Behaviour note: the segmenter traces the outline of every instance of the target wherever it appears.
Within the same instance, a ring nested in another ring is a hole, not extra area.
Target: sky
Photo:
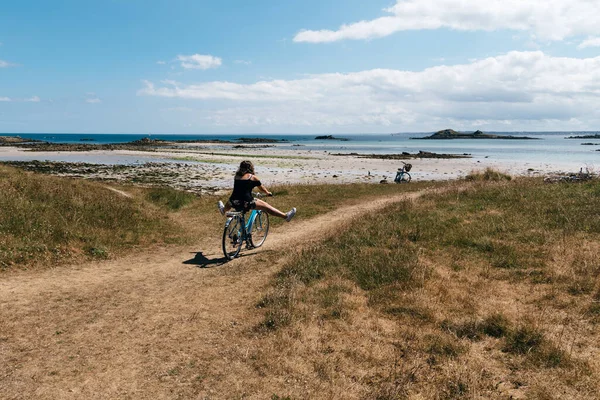
[[[175,133],[179,134],[264,133],[274,134],[430,132],[442,129],[497,131],[600,131],[600,0],[267,0],[218,2],[197,0],[0,0],[0,133]]]

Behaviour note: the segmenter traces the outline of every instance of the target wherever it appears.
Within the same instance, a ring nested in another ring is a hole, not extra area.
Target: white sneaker
[[[286,218],[285,218],[288,223],[295,215],[296,213],[296,208],[292,208],[291,210],[286,213]]]
[[[219,210],[221,214],[221,215],[225,215],[225,207],[222,201],[218,201],[217,205]]]

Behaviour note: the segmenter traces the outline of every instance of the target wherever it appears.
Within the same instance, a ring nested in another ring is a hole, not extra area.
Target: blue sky
[[[597,130],[600,125],[600,3],[586,0],[488,0],[379,0],[231,1],[227,2],[130,0],[46,1],[22,0],[0,4],[0,132],[195,133],[348,133],[430,131],[445,128],[517,131],[526,130]]]

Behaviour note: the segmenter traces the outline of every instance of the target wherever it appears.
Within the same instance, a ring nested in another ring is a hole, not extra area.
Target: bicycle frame
[[[269,222],[268,214],[261,210],[252,209],[254,210],[242,211],[228,212],[223,234],[222,246],[225,257],[230,260],[236,257],[239,253],[244,242],[246,243],[246,249],[251,249],[259,247],[264,243],[268,232]],[[254,224],[257,224],[256,232],[257,238],[253,237]],[[259,218],[258,222],[255,221]]]
[[[242,214],[242,220],[245,224],[245,229],[246,233],[252,231],[252,225],[258,213],[258,210],[254,209],[253,209],[250,214],[246,222],[245,218],[244,220],[245,214]]]
[[[405,167],[401,167],[403,168],[398,169],[396,176],[394,179],[395,184],[396,183],[406,183],[410,182],[412,178],[408,171]]]
[[[402,178],[406,173],[406,172],[403,167],[402,169],[398,171],[394,180],[396,182],[398,182],[402,180]]]
[[[242,220],[242,224],[243,228],[241,233],[242,237],[242,241],[249,245],[248,238],[249,238],[249,234],[252,230],[252,225],[254,222],[259,211],[257,210],[252,210],[250,214],[246,220],[246,213],[244,212],[240,214]],[[233,218],[232,218],[225,223],[228,225],[233,221]]]

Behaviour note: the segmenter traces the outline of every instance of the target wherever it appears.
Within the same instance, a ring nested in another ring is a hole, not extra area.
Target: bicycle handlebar
[[[272,193],[268,194],[257,192],[253,192],[252,194],[254,198],[268,197],[272,197],[275,195]]]

